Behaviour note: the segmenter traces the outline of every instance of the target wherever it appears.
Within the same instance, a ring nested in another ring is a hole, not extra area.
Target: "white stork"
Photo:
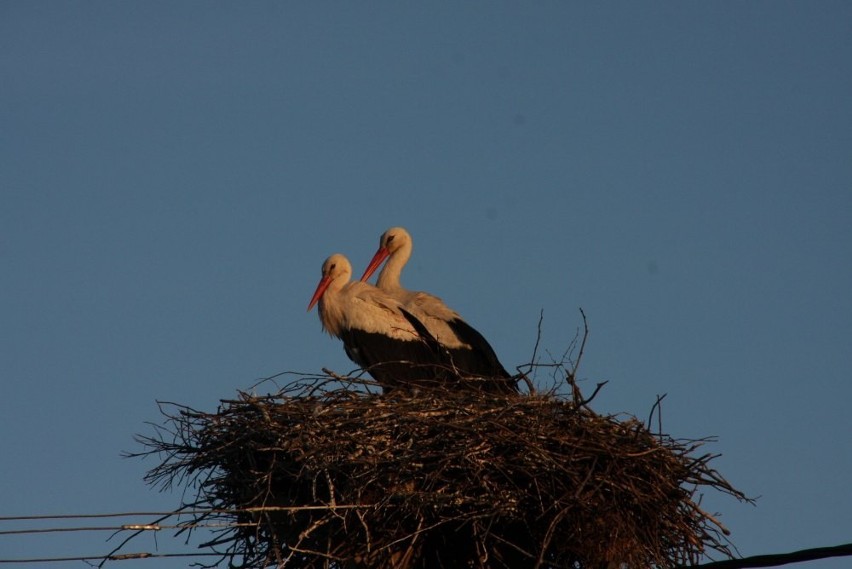
[[[444,382],[453,377],[449,354],[429,334],[425,327],[393,297],[369,284],[357,281],[351,283],[352,267],[347,258],[340,254],[334,254],[323,263],[321,279],[308,306],[308,312],[318,303],[321,325],[326,332],[342,340],[348,357],[371,374],[386,392],[395,388],[418,383]]]
[[[393,227],[381,235],[379,247],[360,280],[365,283],[385,260],[387,261],[377,280],[377,288],[398,300],[402,306],[424,325],[431,336],[447,349],[457,370],[463,375],[484,378],[483,390],[500,392],[517,392],[517,386],[500,362],[492,347],[478,331],[465,322],[459,314],[447,306],[440,298],[425,292],[408,290],[402,287],[400,281],[401,272],[411,255],[413,244],[410,234],[403,227]]]

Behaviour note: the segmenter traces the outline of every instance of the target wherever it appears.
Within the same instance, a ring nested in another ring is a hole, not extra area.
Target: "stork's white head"
[[[380,239],[380,249],[383,248],[387,250],[388,254],[392,254],[398,250],[406,246],[410,247],[412,243],[412,239],[409,233],[403,227],[393,227],[384,232]]]
[[[380,243],[379,247],[360,280],[367,281],[370,277],[382,264],[388,257],[398,252],[396,256],[401,264],[404,264],[410,257],[413,245],[411,236],[403,227],[392,227],[383,233],[380,238]]]
[[[352,269],[351,264],[347,258],[342,254],[336,253],[327,258],[322,265],[322,277],[308,306],[309,312],[320,299],[332,283],[339,283],[337,288],[341,287],[351,279]]]

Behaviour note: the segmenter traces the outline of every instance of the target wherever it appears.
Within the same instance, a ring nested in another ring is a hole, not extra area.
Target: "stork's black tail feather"
[[[438,364],[449,370],[454,370],[452,379],[459,380],[465,378],[469,380],[476,378],[480,389],[490,392],[501,393],[518,393],[516,382],[501,364],[492,348],[481,334],[462,320],[455,320],[448,323],[460,339],[472,347],[468,349],[458,349],[450,350],[438,341],[420,320],[404,308],[399,308],[404,316],[423,340],[435,353],[438,359]]]
[[[412,326],[421,338],[436,354],[441,360],[448,358],[449,354],[446,349],[428,330],[420,320],[404,308],[400,307],[400,310],[406,319]]]

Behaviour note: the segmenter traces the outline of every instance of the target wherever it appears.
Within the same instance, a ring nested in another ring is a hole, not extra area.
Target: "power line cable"
[[[779,554],[769,554],[753,556],[739,559],[733,559],[714,562],[693,566],[684,566],[684,569],[688,567],[695,569],[748,569],[766,567],[774,567],[793,563],[797,563],[835,557],[852,556],[852,543],[837,546],[814,548]]]
[[[136,553],[89,556],[63,557],[28,558],[12,559],[0,559],[0,564],[15,563],[21,564],[30,563],[40,563],[63,562],[81,561],[85,562],[94,561],[119,561],[135,559],[196,557],[221,556],[221,554],[209,552],[187,553],[158,553],[140,552]]]
[[[287,511],[331,510],[354,509],[367,509],[373,507],[369,505],[355,504],[349,505],[344,504],[340,505],[304,506],[266,506],[238,509],[187,509],[175,511],[151,511],[75,514],[56,514],[13,516],[0,516],[0,522],[9,521],[60,519],[82,519],[141,516],[172,516],[206,514],[262,513],[266,512]]]

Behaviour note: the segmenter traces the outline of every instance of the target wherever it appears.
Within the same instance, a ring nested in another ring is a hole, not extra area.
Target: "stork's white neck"
[[[342,300],[342,289],[350,279],[350,273],[340,274],[330,282],[325,292],[319,301],[318,306],[320,318],[324,330],[333,336],[340,337],[344,315],[344,309]]]
[[[392,252],[389,257],[377,280],[377,286],[382,290],[392,292],[402,289],[401,280],[401,272],[408,261],[412,253],[412,245],[410,240],[405,240],[400,247]]]

